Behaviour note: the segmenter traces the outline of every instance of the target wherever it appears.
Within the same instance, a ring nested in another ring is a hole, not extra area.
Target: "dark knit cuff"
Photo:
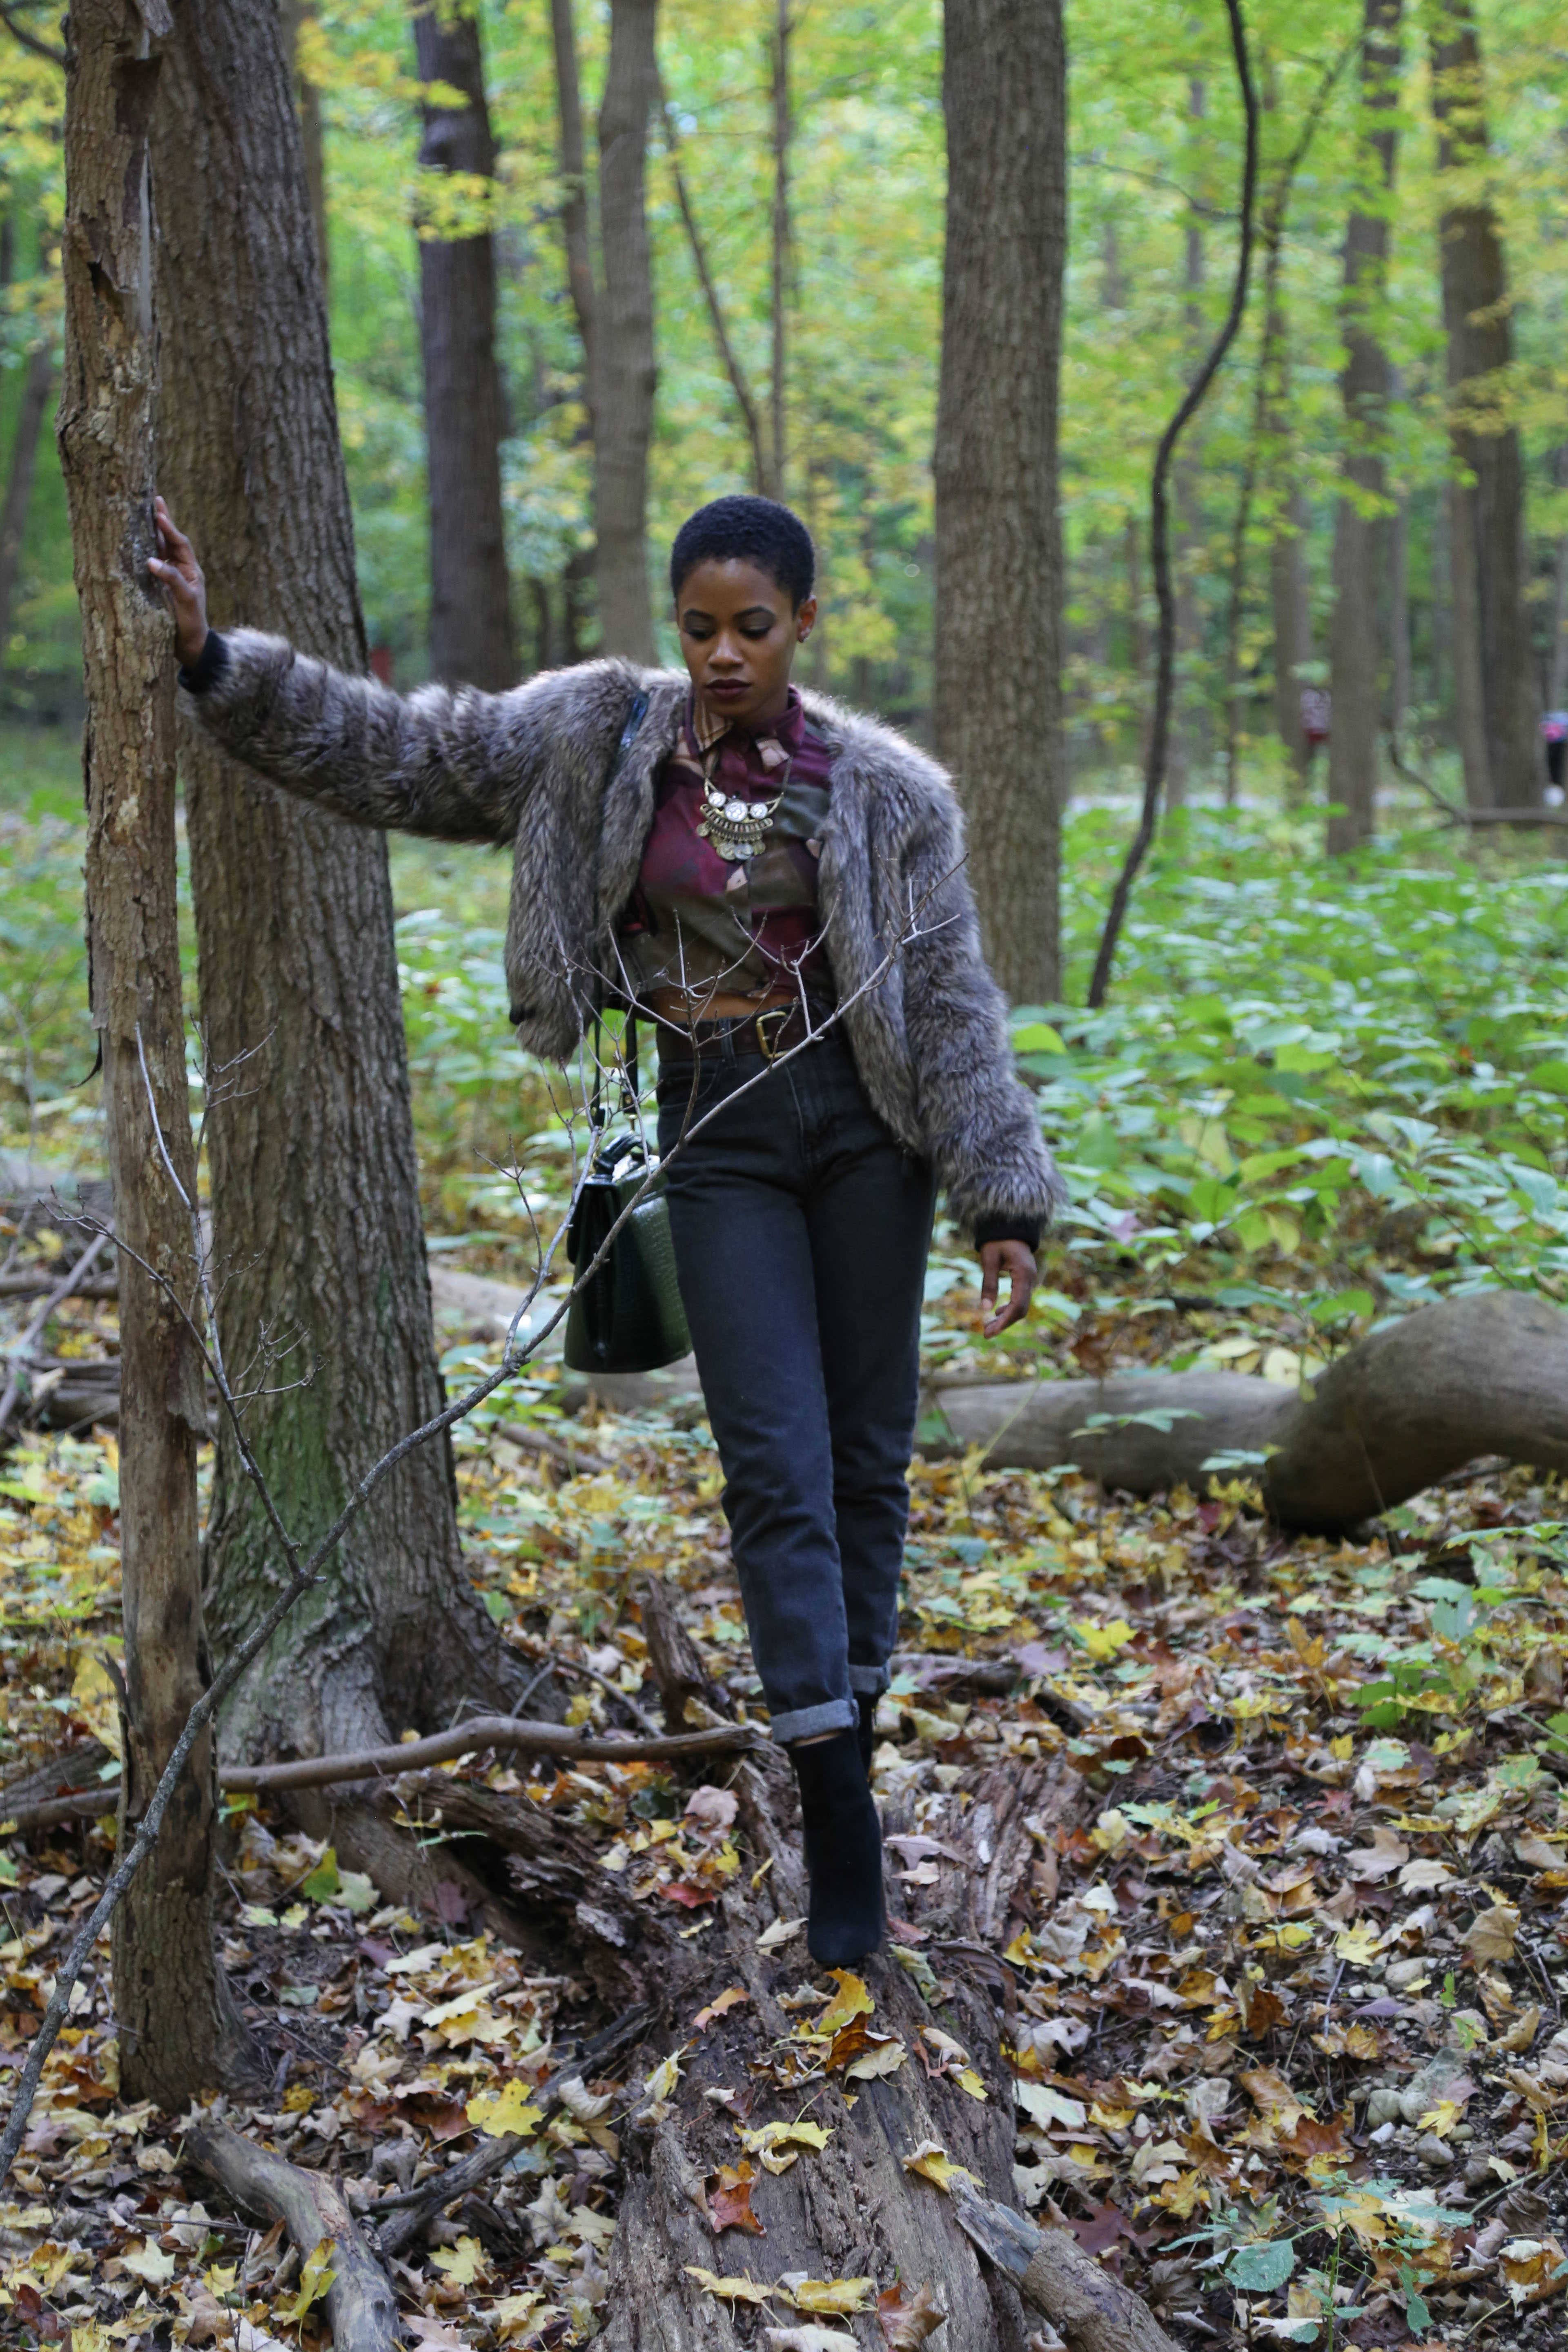
[[[974,1244],[977,1249],[994,1242],[1016,1241],[1023,1243],[1032,1253],[1037,1252],[1041,1235],[1041,1225],[1038,1220],[994,1216],[976,1220],[973,1230]]]
[[[179,669],[178,682],[190,694],[199,696],[214,686],[223,675],[228,665],[227,648],[221,635],[210,627],[196,664]]]

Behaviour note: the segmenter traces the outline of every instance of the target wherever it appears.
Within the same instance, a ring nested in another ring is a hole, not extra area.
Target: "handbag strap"
[[[650,704],[650,693],[643,688],[632,699],[615,753],[606,772],[604,790],[607,796],[642,726]],[[633,1117],[638,1092],[638,1067],[635,1008],[628,1008],[622,1088],[623,1110]],[[590,1113],[591,1129],[595,1134],[606,1122],[607,1115],[602,1105],[602,1057],[599,1050],[601,1028],[600,1014],[596,1009],[592,1020],[592,1046],[594,1068]]]

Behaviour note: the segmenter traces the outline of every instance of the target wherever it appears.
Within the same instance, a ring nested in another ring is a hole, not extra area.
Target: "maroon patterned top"
[[[689,696],[679,741],[655,779],[655,814],[633,896],[620,927],[618,943],[630,992],[640,1002],[662,986],[761,997],[800,976],[813,1003],[830,1006],[835,990],[818,928],[817,857],[828,805],[831,756],[792,688],[786,714],[762,732],[721,719],[702,721]],[[714,781],[730,796],[752,801],[784,788],[763,848],[748,861],[728,862],[702,834],[704,755],[720,745]]]

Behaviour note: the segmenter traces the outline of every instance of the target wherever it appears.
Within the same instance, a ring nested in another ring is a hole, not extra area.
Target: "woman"
[[[1058,1196],[1058,1178],[1009,1056],[1004,1003],[981,958],[954,794],[940,769],[889,730],[790,685],[791,662],[816,620],[813,543],[792,511],[760,498],[723,498],[692,516],[675,541],[670,579],[688,678],[608,658],[539,677],[502,696],[430,686],[404,699],[253,631],[209,632],[200,565],[160,500],[154,576],[169,593],[189,707],[222,747],[274,782],[357,823],[513,846],[507,961],[511,1017],[526,1050],[565,1061],[605,1002],[632,1003],[658,1027],[658,1146],[668,1157],[694,1111],[718,1115],[671,1159],[667,1185],[679,1282],[721,1466],[735,1564],[773,1738],[787,1746],[800,1787],[810,1892],[808,1948],[819,1963],[845,1965],[874,1949],[884,1929],[880,1832],[868,1785],[873,1717],[894,1644],[918,1381],[919,1318],[937,1181],[979,1249],[991,1336],[1026,1314],[1039,1234]]]

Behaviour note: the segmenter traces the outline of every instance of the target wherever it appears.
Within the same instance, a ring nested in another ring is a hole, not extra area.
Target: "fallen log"
[[[239,2210],[269,2221],[281,2221],[303,2264],[323,2242],[330,2242],[331,2281],[324,2299],[335,2352],[396,2352],[398,2311],[391,2285],[364,2240],[336,2184],[325,2175],[298,2168],[221,2124],[197,2126],[185,2135],[184,2148],[191,2160],[220,2184]]]
[[[1010,2210],[984,2199],[961,2179],[953,2181],[952,2194],[961,2226],[991,2263],[1015,2282],[1021,2295],[1047,2315],[1072,2352],[1178,2352],[1178,2347],[1141,2299],[1122,2285],[1110,2270],[1084,2252],[1068,2229],[1041,2228]]]
[[[954,1452],[981,1445],[987,1467],[1042,1470],[1072,1463],[1108,1487],[1143,1496],[1184,1484],[1200,1492],[1237,1467],[1206,1468],[1215,1456],[1251,1456],[1270,1513],[1282,1526],[1336,1534],[1394,1507],[1484,1454],[1552,1472],[1568,1470],[1568,1314],[1531,1293],[1497,1290],[1447,1300],[1417,1310],[1356,1343],[1306,1387],[1225,1372],[1122,1373],[1101,1380],[953,1385],[934,1392]]]

